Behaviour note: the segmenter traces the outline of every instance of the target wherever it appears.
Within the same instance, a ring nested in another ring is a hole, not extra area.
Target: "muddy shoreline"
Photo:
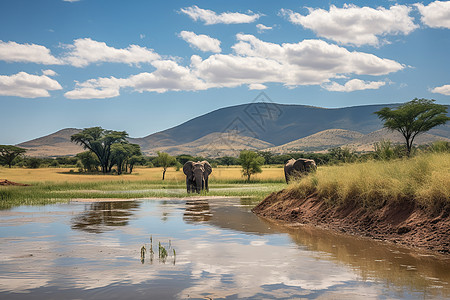
[[[425,209],[411,202],[405,201],[401,203],[389,203],[378,209],[363,208],[353,203],[338,207],[331,206],[313,194],[305,199],[300,197],[293,191],[283,190],[270,195],[252,210],[258,216],[274,220],[281,221],[286,224],[308,224],[348,234],[367,237],[374,239],[441,254],[450,255],[450,205],[436,211]]]

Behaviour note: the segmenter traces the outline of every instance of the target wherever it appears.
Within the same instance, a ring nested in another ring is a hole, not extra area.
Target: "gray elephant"
[[[285,164],[284,169],[286,181],[288,184],[290,180],[291,179],[295,177],[301,177],[303,174],[316,170],[316,164],[314,160],[310,159],[306,159],[300,158],[296,160],[292,158]]]
[[[208,184],[208,178],[212,171],[211,165],[206,161],[197,162],[189,161],[183,165],[183,171],[186,176],[186,183],[187,193],[194,192],[194,191],[198,193],[202,190],[209,191]]]

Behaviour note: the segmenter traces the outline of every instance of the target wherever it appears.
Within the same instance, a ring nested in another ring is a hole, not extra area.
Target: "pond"
[[[450,297],[450,260],[366,239],[331,233],[320,229],[302,226],[297,228],[282,226],[255,216],[250,210],[254,204],[250,200],[215,198],[192,200],[164,200],[150,199],[131,201],[58,204],[43,206],[22,206],[0,212],[0,298],[15,299],[202,299],[290,299],[294,298],[317,299],[440,299]],[[159,258],[159,242],[167,252],[167,257]]]

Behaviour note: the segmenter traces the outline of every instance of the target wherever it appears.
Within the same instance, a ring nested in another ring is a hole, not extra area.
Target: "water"
[[[336,234],[308,227],[295,228],[279,226],[272,222],[258,218],[250,212],[251,204],[239,199],[181,200],[149,200],[137,201],[59,204],[36,207],[24,206],[0,212],[0,299],[7,299],[186,299],[234,299],[243,298],[266,299],[443,299],[450,298],[450,259],[427,255],[365,239]],[[163,261],[158,258],[158,245],[160,241],[170,255]],[[150,235],[153,240],[154,257],[149,254]],[[145,258],[141,259],[141,248],[145,245],[147,250]]]

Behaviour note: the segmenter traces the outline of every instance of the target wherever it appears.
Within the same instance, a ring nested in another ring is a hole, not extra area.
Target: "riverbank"
[[[348,202],[339,206],[333,205],[314,194],[305,197],[292,189],[287,189],[271,194],[252,210],[259,216],[292,224],[309,224],[320,227],[350,234],[368,237],[375,239],[440,253],[450,255],[450,205],[448,204],[438,210],[423,207],[412,201],[407,200],[388,202],[376,208],[365,208],[355,202]]]

